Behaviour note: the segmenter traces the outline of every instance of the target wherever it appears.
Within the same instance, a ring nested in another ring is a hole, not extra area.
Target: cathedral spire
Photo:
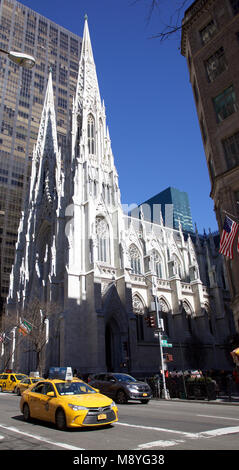
[[[38,135],[36,146],[36,151],[40,151],[43,150],[47,138],[49,142],[49,132],[51,133],[51,137],[52,149],[53,151],[57,152],[58,148],[57,143],[57,135],[56,122],[54,101],[54,97],[52,79],[52,72],[50,67],[49,72],[48,81],[45,96],[43,108],[41,118]]]
[[[88,24],[88,17],[89,16],[85,15],[85,21],[83,37],[82,48],[82,54],[84,57],[84,58],[94,62],[93,52],[92,49],[90,36]]]
[[[57,132],[53,89],[52,76],[52,72],[50,68],[43,107],[37,140],[33,152],[32,167],[30,192],[29,196],[32,201],[36,200],[45,184],[46,174],[47,171],[49,178],[54,175],[56,167],[60,166],[60,154],[57,141]],[[48,184],[52,186],[51,191],[53,193],[54,179]]]
[[[76,92],[76,96],[73,111],[77,114],[82,112],[84,102],[87,107],[92,106],[92,107],[96,106],[101,107],[100,95],[96,70],[92,48],[88,24],[88,19],[86,14],[85,20],[83,36],[82,47],[80,59],[78,76]]]

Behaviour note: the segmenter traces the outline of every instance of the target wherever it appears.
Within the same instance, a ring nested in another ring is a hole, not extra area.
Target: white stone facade
[[[45,350],[45,372],[51,366],[71,366],[84,374],[109,370],[123,370],[139,376],[154,374],[161,368],[158,340],[144,320],[147,313],[155,310],[153,294],[157,294],[166,332],[174,347],[169,351],[175,360],[167,364],[168,368],[229,368],[231,356],[221,347],[231,332],[228,314],[225,308],[225,292],[215,274],[215,258],[220,264],[207,239],[203,244],[196,235],[196,244],[180,230],[169,229],[163,225],[146,222],[141,211],[139,218],[131,218],[124,214],[121,202],[117,171],[115,167],[104,104],[101,100],[88,27],[87,18],[85,24],[77,87],[72,113],[72,129],[68,155],[61,155],[57,142],[56,126],[51,71],[49,78],[37,142],[34,150],[29,193],[20,224],[15,263],[12,271],[7,310],[9,314],[16,315],[16,322],[23,317],[27,305],[35,298],[46,304],[53,303],[58,305],[58,312],[49,319],[48,341]],[[18,348],[16,339],[13,366],[24,373],[34,369],[34,353],[27,353],[22,344]],[[200,365],[197,353],[192,355],[195,339],[200,346]],[[156,291],[152,293],[152,283],[156,285]],[[206,286],[206,276],[212,277]]]

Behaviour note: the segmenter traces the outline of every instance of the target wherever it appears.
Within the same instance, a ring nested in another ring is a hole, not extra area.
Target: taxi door
[[[41,419],[40,414],[41,416],[41,400],[43,389],[45,384],[41,382],[40,382],[33,388],[29,394],[28,401],[29,406],[30,410],[30,414],[32,418],[36,418]]]
[[[16,379],[14,375],[13,374],[9,374],[8,377],[6,386],[6,390],[11,391],[13,391],[15,387],[17,382],[16,383]]]
[[[41,419],[47,421],[55,422],[55,411],[56,407],[55,402],[55,396],[54,397],[50,397],[46,394],[49,392],[54,392],[54,396],[55,394],[54,388],[51,383],[45,383],[42,392],[40,399],[39,406],[39,412],[40,414],[39,419]]]

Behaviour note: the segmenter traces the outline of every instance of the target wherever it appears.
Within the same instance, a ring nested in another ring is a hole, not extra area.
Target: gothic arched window
[[[160,298],[159,300],[159,304],[160,316],[163,320],[164,324],[164,330],[166,334],[166,335],[170,336],[169,331],[169,325],[168,320],[169,308],[166,302],[163,298]]]
[[[132,273],[135,274],[141,274],[141,257],[139,249],[133,244],[134,245],[131,245],[129,249],[129,253],[131,265]]]
[[[159,254],[156,250],[153,250],[151,257],[152,261],[152,270],[154,274],[156,274],[157,277],[162,278],[163,276],[162,262],[161,258]]]
[[[76,143],[76,156],[79,157],[80,153],[80,140],[82,128],[82,120],[80,115],[78,115],[77,118],[77,126]]]
[[[143,302],[137,294],[133,296],[132,300],[133,310],[136,316],[137,325],[136,323],[137,329],[137,340],[139,341],[143,341],[144,339],[144,320],[143,322],[145,309]]]
[[[186,316],[187,325],[189,333],[192,334],[192,315],[193,311],[190,305],[187,301],[183,301],[183,311],[185,312]]]
[[[96,229],[98,249],[98,255],[97,257],[98,261],[107,262],[111,261],[110,260],[110,244],[109,231],[109,227],[106,221],[103,217],[97,217],[96,220]]]
[[[174,274],[179,276],[180,278],[181,280],[183,276],[183,273],[181,263],[178,257],[174,254],[173,256],[174,266]]]
[[[92,115],[89,115],[88,119],[87,128],[88,146],[89,154],[95,154],[95,123],[94,119]]]

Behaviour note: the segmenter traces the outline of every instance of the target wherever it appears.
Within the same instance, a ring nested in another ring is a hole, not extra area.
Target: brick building
[[[211,196],[214,201],[214,206],[220,232],[222,231],[224,220],[226,212],[236,222],[239,218],[239,105],[238,101],[239,93],[239,63],[238,59],[239,49],[239,2],[235,0],[197,0],[186,10],[182,24],[181,51],[182,55],[186,57],[200,126],[211,183]],[[239,255],[236,249],[237,244],[235,241],[233,260],[226,259],[227,271],[232,301],[232,307],[237,330],[239,330]]]

